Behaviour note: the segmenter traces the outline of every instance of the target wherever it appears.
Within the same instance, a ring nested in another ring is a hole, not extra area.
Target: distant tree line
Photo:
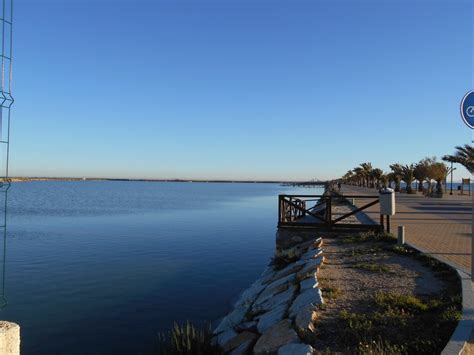
[[[407,164],[404,165],[399,163],[391,164],[389,172],[384,172],[382,169],[374,168],[370,162],[363,163],[348,172],[340,179],[345,183],[358,186],[373,188],[392,187],[398,192],[401,190],[401,183],[404,182],[406,187],[406,192],[410,194],[418,191],[430,196],[442,196],[443,192],[443,183],[452,171],[443,161],[437,161],[436,157],[426,157],[417,163]],[[454,154],[442,156],[442,160],[446,162],[458,163],[462,165],[472,174],[474,171],[474,148],[467,144],[463,146],[457,146]],[[416,183],[415,189],[412,188],[414,183]]]

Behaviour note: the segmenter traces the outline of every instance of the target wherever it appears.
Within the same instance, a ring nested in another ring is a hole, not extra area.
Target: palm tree
[[[395,182],[394,177],[394,176],[393,172],[391,172],[386,174],[387,182],[388,182],[387,187],[391,187],[392,186],[392,182]]]
[[[401,178],[406,184],[406,192],[409,194],[413,193],[412,188],[412,184],[415,179],[414,172],[415,168],[414,164],[409,164],[411,165],[407,165],[401,166]]]
[[[353,170],[355,177],[356,184],[359,186],[364,186],[365,182],[365,173],[362,167],[357,167],[353,169]]]
[[[354,174],[352,170],[348,170],[346,174],[342,176],[342,178],[345,183],[349,183],[352,179]]]
[[[389,186],[389,174],[385,174],[385,172],[381,177],[382,188],[383,186],[384,188]]]
[[[390,165],[391,171],[392,169],[391,177],[394,182],[395,182],[395,192],[399,192],[400,190],[400,184],[402,172],[402,166],[399,164],[398,163]]]
[[[423,183],[427,177],[427,166],[425,162],[421,161],[415,166],[414,171],[414,176],[415,178],[418,182],[418,191],[421,192],[423,191]]]
[[[376,168],[374,169],[373,169],[370,175],[371,178],[376,188],[379,188],[382,183],[383,183],[382,178],[384,175],[383,171],[381,169],[377,168]]]
[[[363,170],[366,181],[366,187],[373,187],[373,182],[371,182],[371,178],[370,178],[372,171],[373,170],[372,165],[370,162],[366,162],[366,163],[359,164],[362,169]]]
[[[432,180],[435,180],[436,174],[437,173],[433,170],[433,166],[436,162],[436,157],[425,157],[425,158],[421,160],[418,164],[420,166],[419,168],[421,172],[421,175],[424,175],[424,181],[426,181],[428,186],[427,187],[426,193],[427,195],[431,194],[432,190]],[[420,185],[423,185],[423,181],[421,181]]]
[[[474,149],[470,144],[466,144],[463,146],[455,146],[456,151],[454,155],[446,155],[442,157],[442,160],[455,163],[458,163],[464,166],[470,173],[474,173]]]
[[[440,162],[434,162],[430,167],[430,174],[432,178],[436,181],[436,193],[441,196],[442,196],[443,193],[442,182],[445,181],[449,171],[447,166],[444,163]]]

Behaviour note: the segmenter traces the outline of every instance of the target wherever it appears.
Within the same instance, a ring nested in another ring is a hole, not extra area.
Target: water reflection
[[[5,182],[0,182],[0,196],[3,200],[0,204],[0,259],[0,310],[4,309],[8,304],[5,291],[6,267],[7,243],[7,209],[8,191],[11,185],[10,180]]]

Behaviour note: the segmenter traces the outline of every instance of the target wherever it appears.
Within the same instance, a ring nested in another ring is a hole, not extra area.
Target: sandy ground
[[[317,331],[315,346],[319,352],[330,348],[331,352],[346,350],[342,345],[341,333],[338,327],[338,316],[342,310],[357,313],[366,313],[374,311],[372,302],[368,302],[376,292],[385,292],[423,296],[438,294],[442,292],[444,284],[430,269],[414,258],[399,255],[383,249],[384,244],[375,242],[355,243],[342,243],[340,238],[327,236],[324,240],[324,254],[326,258],[325,264],[320,270],[318,276],[321,286],[335,290],[336,294],[334,298],[326,297],[326,307],[318,312]],[[353,266],[358,263],[369,263],[383,266],[386,271],[382,272],[375,272]]]

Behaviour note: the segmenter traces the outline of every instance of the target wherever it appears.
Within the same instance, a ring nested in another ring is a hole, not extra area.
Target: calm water
[[[9,193],[9,215],[5,287],[8,306],[0,312],[0,319],[15,321],[21,325],[23,354],[102,354],[151,353],[156,346],[156,333],[169,329],[174,320],[181,322],[189,319],[198,324],[216,320],[227,312],[238,294],[260,274],[273,254],[277,211],[277,194],[290,192],[321,193],[320,189],[297,189],[271,184],[150,183],[142,182],[30,182],[14,184]]]

